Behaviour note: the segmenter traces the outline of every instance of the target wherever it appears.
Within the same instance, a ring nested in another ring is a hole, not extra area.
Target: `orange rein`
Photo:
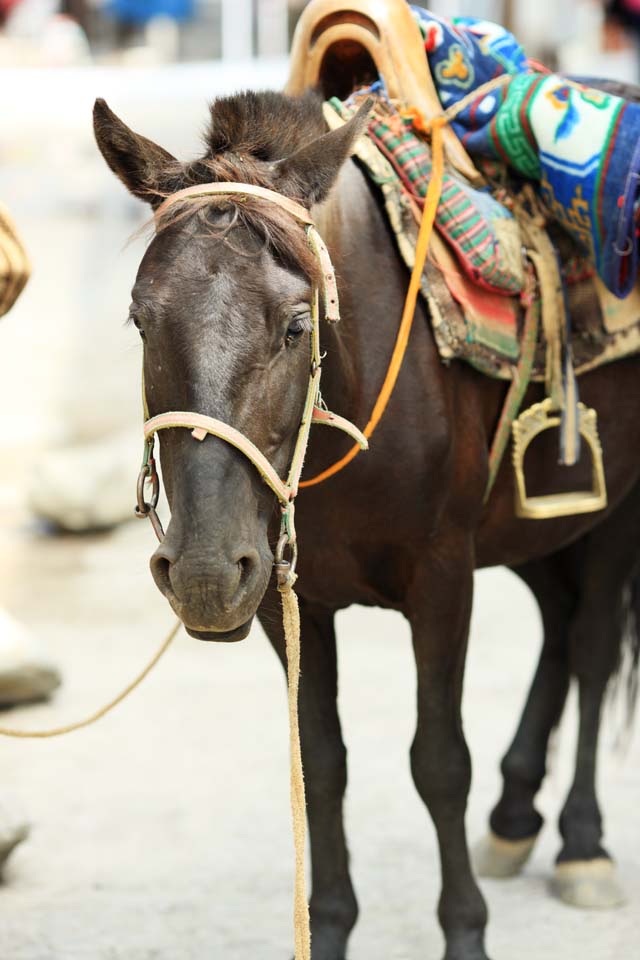
[[[442,130],[450,118],[444,115],[434,117],[427,126],[421,118],[415,125],[423,132],[431,131],[432,161],[432,174],[427,193],[416,246],[416,254],[396,341],[387,372],[369,420],[363,431],[364,436],[368,439],[372,436],[384,413],[393,391],[403,362],[414,318],[421,280],[442,189],[444,169],[444,152]],[[350,463],[360,451],[361,447],[356,443],[340,460],[312,478],[299,483],[300,488],[314,486],[335,475]]]

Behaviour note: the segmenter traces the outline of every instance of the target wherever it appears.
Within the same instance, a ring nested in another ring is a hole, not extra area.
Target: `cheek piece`
[[[142,388],[144,412],[144,456],[138,479],[136,516],[149,517],[159,541],[164,539],[164,531],[156,511],[160,486],[154,455],[155,436],[160,429],[189,428],[194,439],[203,443],[209,434],[223,440],[236,448],[248,458],[277,497],[281,507],[281,528],[274,562],[280,587],[293,580],[297,558],[297,543],[295,525],[295,503],[312,423],[335,427],[346,433],[363,449],[368,449],[368,441],[355,425],[327,409],[320,392],[321,361],[320,338],[321,301],[323,317],[332,324],[340,320],[339,305],[335,273],[328,251],[307,210],[296,202],[274,191],[242,183],[212,183],[189,187],[172,195],[163,202],[156,212],[156,221],[169,206],[190,198],[213,197],[255,197],[276,204],[290,214],[305,230],[307,238],[320,267],[320,280],[312,290],[312,326],[309,382],[293,455],[286,480],[282,479],[268,460],[249,438],[227,423],[197,412],[169,411],[150,418],[143,381]],[[151,499],[146,501],[145,487],[151,484]],[[288,547],[291,559],[284,557]]]

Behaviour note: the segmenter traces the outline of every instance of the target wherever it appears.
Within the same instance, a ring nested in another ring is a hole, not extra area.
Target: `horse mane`
[[[246,91],[235,95],[217,99],[210,104],[210,124],[204,138],[207,155],[212,158],[221,157],[229,153],[245,155],[259,161],[272,162],[289,156],[304,145],[326,132],[326,124],[323,116],[321,95],[311,90],[300,96],[290,96],[274,91],[262,92]]]
[[[167,165],[162,178],[168,188],[160,195],[169,196],[182,188],[212,182],[238,182],[273,189],[273,176],[270,165],[286,157],[326,132],[321,96],[311,90],[296,98],[279,92],[246,92],[219,98],[211,103],[209,124],[204,136],[205,155],[187,164],[177,162]],[[260,237],[280,259],[301,270],[313,280],[318,272],[318,263],[309,246],[304,232],[284,210],[272,204],[252,198],[229,198],[195,197],[171,206],[155,223],[157,233],[196,215],[211,234],[224,241],[235,226],[242,224]],[[214,223],[214,215],[223,210],[232,210],[231,222],[222,227]]]

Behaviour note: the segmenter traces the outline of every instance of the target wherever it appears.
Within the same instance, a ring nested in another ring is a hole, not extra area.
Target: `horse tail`
[[[625,723],[627,730],[631,727],[638,701],[640,668],[640,564],[638,564],[633,574],[622,590],[621,603],[619,658],[612,679],[611,693],[615,696],[619,695],[624,699]]]

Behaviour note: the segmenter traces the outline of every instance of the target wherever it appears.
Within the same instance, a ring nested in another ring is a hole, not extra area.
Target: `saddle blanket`
[[[475,188],[453,174],[447,173],[421,289],[430,311],[435,340],[443,360],[462,359],[493,378],[512,379],[521,353],[522,295],[525,285],[520,222],[507,205],[515,195],[507,186]],[[390,102],[379,83],[354,92],[345,103],[334,98],[325,104],[324,113],[330,127],[338,126],[353,116],[362,98],[378,93],[367,133],[356,145],[355,155],[372,181],[380,189],[401,256],[409,269],[413,268],[421,206],[432,170],[429,146],[413,127],[412,114]],[[561,226],[551,223],[550,234],[559,259],[571,318],[571,348],[577,374],[640,350],[640,287],[636,286],[625,300],[616,298],[596,276],[593,264],[580,253],[575,242]],[[545,379],[545,343],[539,343],[532,378]]]
[[[638,210],[640,195],[640,105],[571,81],[531,63],[512,34],[496,24],[470,17],[440,18],[422,8],[411,7],[424,38],[426,54],[441,103],[447,109],[485,83],[506,73],[513,78],[507,86],[472,99],[457,116],[451,125],[471,156],[504,161],[516,173],[539,184],[540,194],[549,213],[578,243],[582,251],[592,260],[603,283],[617,298],[627,297],[637,282],[639,247]]]

